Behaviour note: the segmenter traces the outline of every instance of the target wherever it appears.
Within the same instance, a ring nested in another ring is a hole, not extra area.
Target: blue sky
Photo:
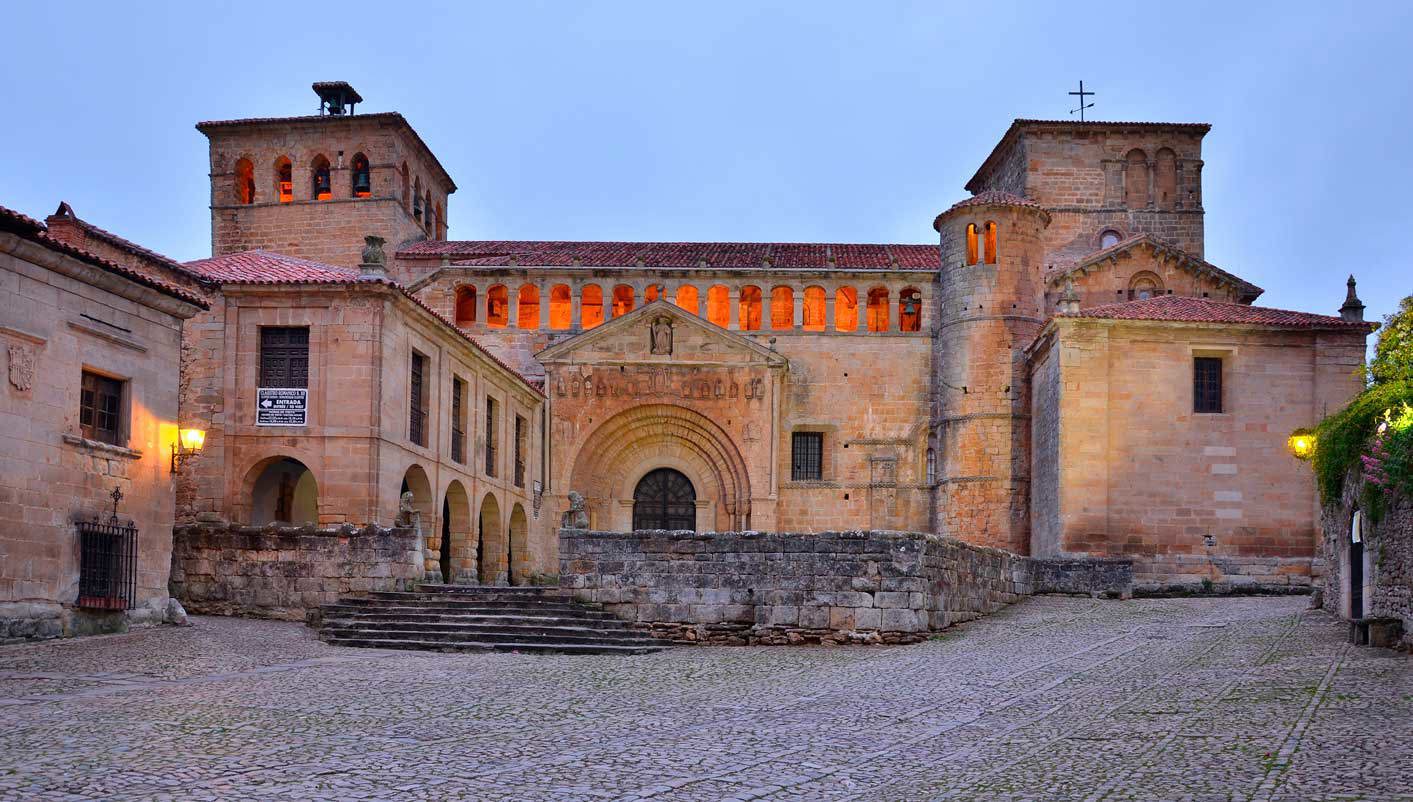
[[[1008,3],[815,3],[787,3],[260,3],[10,3],[6,9],[6,47],[0,51],[0,95],[7,123],[0,130],[0,203],[42,218],[64,198],[86,219],[183,260],[209,255],[207,153],[196,120],[312,113],[314,80],[348,80],[367,98],[360,111],[401,110],[438,154],[460,187],[449,206],[452,239],[491,238],[932,242],[932,217],[966,194],[961,187],[1014,117],[1065,118],[1077,80],[1097,91],[1097,119],[1209,122],[1204,171],[1208,259],[1267,289],[1262,305],[1330,312],[1340,305],[1347,273],[1356,273],[1370,316],[1383,316],[1413,289],[1413,264],[1406,241],[1413,226],[1413,5],[1402,3],[1067,3],[1044,8]]]

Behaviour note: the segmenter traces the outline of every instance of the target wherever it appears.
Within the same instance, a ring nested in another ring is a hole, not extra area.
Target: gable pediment
[[[666,301],[658,300],[540,351],[535,357],[543,364],[652,364],[690,366],[707,365],[754,365],[783,368],[787,361],[782,355],[740,334],[723,329]]]
[[[1248,304],[1262,294],[1262,289],[1198,257],[1148,234],[1140,234],[1084,257],[1067,268],[1051,271],[1046,277],[1047,289],[1055,290],[1061,289],[1067,280],[1079,281],[1090,274],[1111,270],[1122,262],[1135,258],[1177,267],[1205,284],[1231,290],[1234,298]]]

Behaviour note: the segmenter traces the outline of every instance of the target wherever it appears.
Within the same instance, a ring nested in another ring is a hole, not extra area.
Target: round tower
[[[1023,554],[1029,551],[1029,391],[1024,351],[1043,326],[1043,233],[1050,220],[1048,213],[1034,202],[1006,192],[987,191],[958,203],[937,217],[933,226],[940,233],[941,269],[934,348],[932,440],[937,456],[937,473],[933,493],[933,530],[961,540]]]

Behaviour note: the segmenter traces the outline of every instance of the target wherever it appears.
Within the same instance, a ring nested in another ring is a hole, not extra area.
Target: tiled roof
[[[396,112],[373,112],[375,113],[340,115],[326,115],[320,114],[283,117],[270,117],[204,121],[196,123],[195,128],[210,137],[210,129],[248,125],[269,124],[287,124],[310,125],[343,123],[349,121],[382,121],[395,123],[405,127],[447,184],[449,188],[447,192],[455,192],[456,186],[447,171],[417,132],[401,114]]]
[[[1339,317],[1173,295],[1099,306],[1072,313],[1058,313],[1057,317],[1068,318],[1208,323],[1303,329],[1371,329],[1377,327],[1375,323],[1346,321]]]
[[[1049,120],[1016,118],[1011,124],[965,186],[968,191],[974,191],[973,186],[979,184],[982,175],[986,173],[1020,134],[1023,129],[1048,127],[1086,130],[1119,129],[1180,130],[1205,135],[1211,128],[1210,124],[1204,123],[1149,122],[1135,121],[1101,121]]]
[[[183,264],[172,258],[135,243],[78,217],[70,205],[62,200],[53,217],[65,218],[82,227],[88,234],[101,240],[114,247],[139,257],[151,260],[178,272],[191,274]]]
[[[1200,275],[1207,275],[1222,284],[1234,285],[1240,289],[1242,300],[1253,301],[1265,291],[1261,288],[1247,281],[1148,233],[1141,233],[1129,237],[1113,245],[1086,255],[1072,264],[1059,266],[1046,272],[1045,279],[1048,285],[1057,285],[1065,278],[1077,272],[1083,273],[1092,267],[1100,265],[1106,260],[1139,245],[1146,245],[1161,255],[1174,257],[1186,267]]]
[[[58,252],[66,254],[86,263],[204,309],[209,308],[207,302],[199,296],[167,281],[161,277],[139,268],[118,263],[87,250],[51,236],[43,223],[19,212],[0,206],[0,230],[9,231]]]
[[[900,244],[768,243],[723,242],[605,242],[579,241],[426,241],[413,244],[397,252],[401,258],[446,258],[463,265],[498,266],[514,264],[532,266],[635,267],[640,260],[647,267],[706,268],[834,269],[841,270],[937,270],[941,262],[936,245]]]
[[[1042,206],[1034,201],[1013,193],[997,190],[987,190],[955,203],[945,211],[937,216],[933,224],[934,229],[939,230],[941,219],[955,211],[965,208],[983,206],[1013,206],[1037,209],[1045,213],[1047,220],[1049,216]]]
[[[1025,127],[1038,126],[1058,126],[1093,129],[1111,127],[1128,128],[1175,129],[1185,129],[1200,130],[1204,132],[1210,131],[1211,125],[1207,123],[1149,121],[1116,121],[1088,120],[1083,122],[1074,120],[1053,120],[1026,118],[1016,118],[1013,122],[1013,126]]]
[[[357,271],[263,250],[251,250],[186,263],[187,268],[212,279],[227,284],[258,285],[330,285],[381,284],[386,285],[428,313],[487,358],[523,382],[533,391],[543,396],[543,390],[484,347],[478,341],[396,282],[389,279],[360,277]]]

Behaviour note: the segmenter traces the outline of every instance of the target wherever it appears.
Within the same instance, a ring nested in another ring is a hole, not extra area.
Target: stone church
[[[400,113],[355,111],[362,98],[345,82],[318,83],[319,114],[197,123],[209,141],[212,256],[181,264],[82,220],[68,206],[18,232],[154,278],[193,297],[182,326],[178,421],[206,432],[205,448],[182,469],[173,455],[177,521],[385,525],[414,512],[424,535],[427,576],[452,581],[523,582],[558,573],[556,530],[573,492],[583,497],[591,528],[805,533],[862,529],[931,532],[1024,556],[1127,556],[1140,582],[1159,586],[1215,579],[1259,585],[1309,585],[1319,512],[1309,471],[1287,452],[1286,439],[1359,391],[1368,325],[1352,286],[1336,315],[1256,307],[1262,289],[1205,259],[1201,123],[1014,120],[965,187],[969,194],[918,227],[920,244],[689,242],[469,241],[450,238],[447,208],[457,186],[428,144]],[[26,415],[11,386],[6,411]],[[1330,275],[1332,307],[1345,282]]]

